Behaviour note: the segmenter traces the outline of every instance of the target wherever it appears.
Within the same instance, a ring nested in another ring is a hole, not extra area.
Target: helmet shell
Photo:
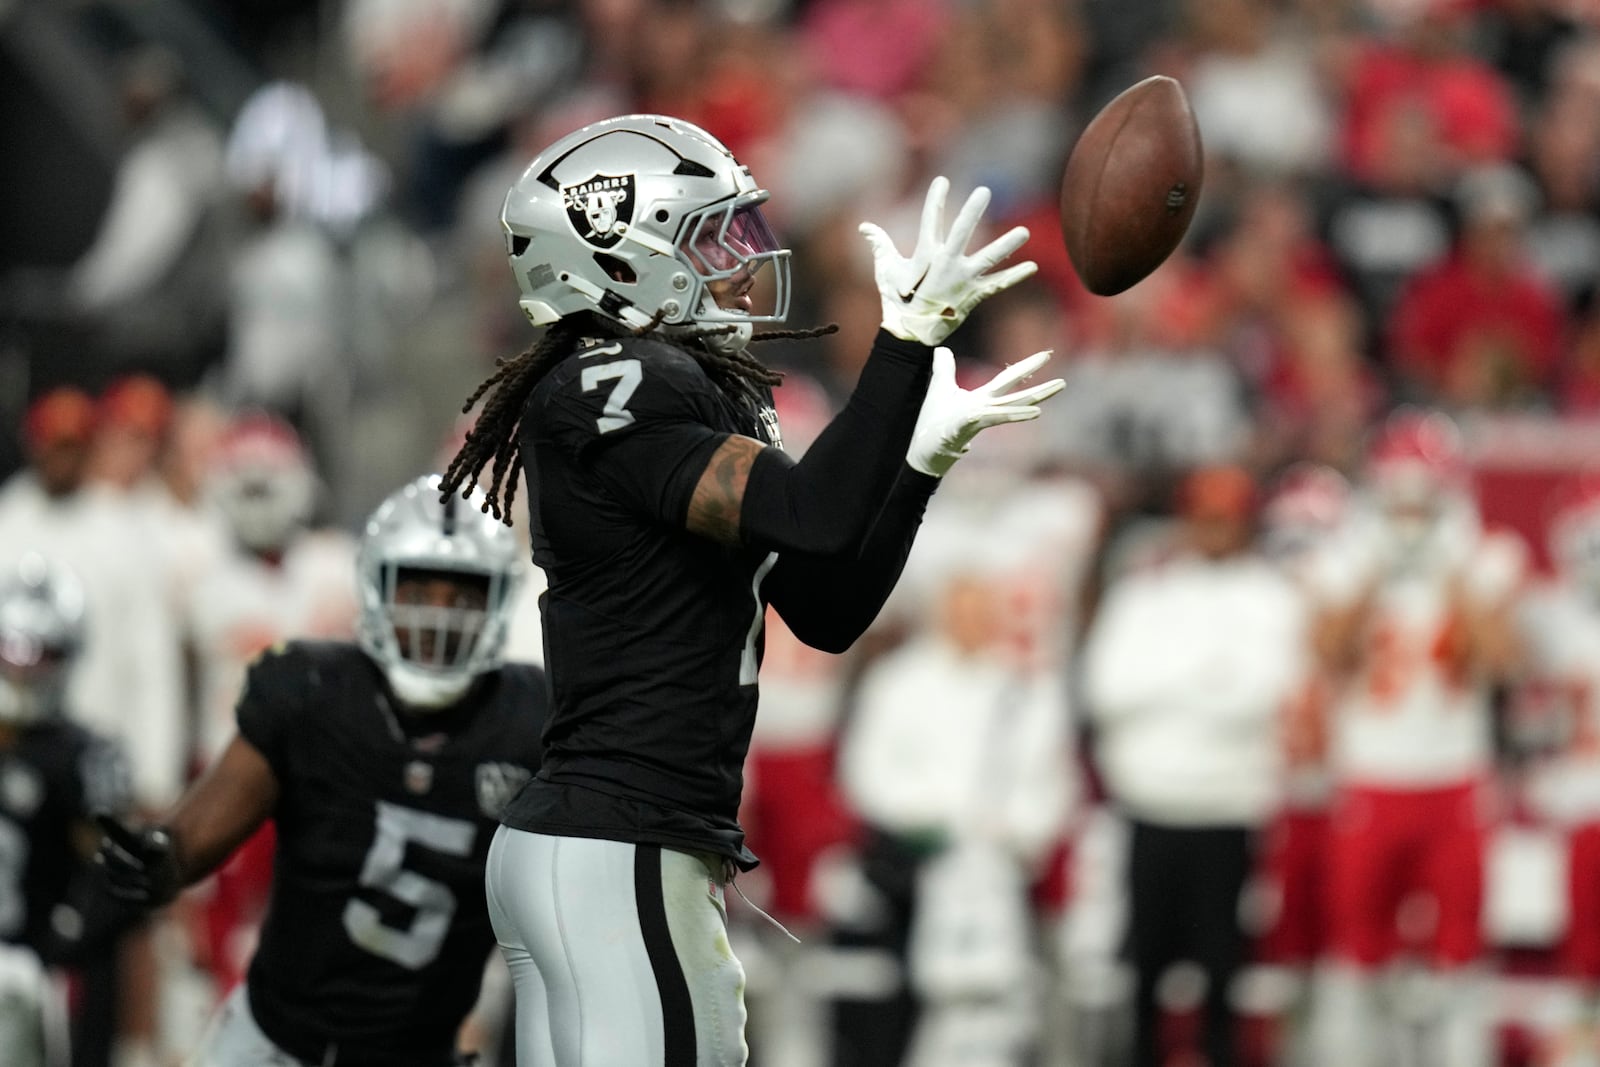
[[[0,721],[24,725],[61,714],[67,672],[83,646],[86,621],[86,595],[80,580],[68,567],[32,551],[23,555],[0,579]]]
[[[584,126],[538,153],[508,192],[501,215],[511,267],[521,293],[520,306],[535,325],[547,324],[573,312],[592,311],[628,327],[640,327],[658,315],[668,325],[784,321],[789,303],[789,249],[780,247],[758,209],[769,197],[726,147],[701,128],[678,119],[656,115],[627,115]],[[707,283],[771,266],[775,282],[774,308],[764,315],[715,305]]]

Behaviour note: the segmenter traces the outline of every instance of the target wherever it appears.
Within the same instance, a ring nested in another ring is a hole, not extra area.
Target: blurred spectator
[[[1115,505],[1147,504],[1150,492],[1158,492],[1169,472],[1199,463],[1222,462],[1240,457],[1249,445],[1252,432],[1243,377],[1225,353],[1205,342],[1197,343],[1187,296],[1197,284],[1187,263],[1174,260],[1128,291],[1101,303],[1095,334],[1074,345],[1058,371],[1068,384],[1057,401],[1059,417],[1048,423],[1051,454],[1058,461],[1109,483],[1122,483]],[[1075,331],[1091,324],[1081,318],[1074,325]]]
[[[1229,162],[1249,173],[1307,174],[1323,166],[1330,155],[1331,108],[1324,96],[1310,52],[1311,39],[1292,23],[1286,23],[1272,0],[1189,0],[1185,8],[1196,56],[1184,82],[1205,144],[1208,167]]]
[[[962,530],[941,544],[937,533],[921,542],[932,594],[923,623],[904,644],[867,666],[841,742],[839,781],[865,826],[860,863],[873,892],[873,906],[839,931],[843,944],[887,949],[902,962],[905,977],[898,994],[884,1001],[840,1003],[836,1064],[950,1064],[1022,1064],[1040,1036],[1038,955],[1029,892],[1064,827],[1074,793],[1067,698],[1059,675],[1018,665],[1004,638],[1004,604],[990,559],[997,546]]]
[[[1491,1031],[1479,974],[1487,818],[1491,817],[1491,703],[1494,684],[1513,677],[1521,657],[1510,610],[1526,571],[1527,547],[1512,534],[1483,531],[1456,426],[1437,412],[1402,408],[1370,440],[1357,506],[1342,533],[1316,561],[1313,582],[1321,611],[1316,644],[1331,686],[1331,765],[1336,786],[1329,851],[1330,961],[1318,984],[1314,1038],[1319,1064],[1358,1067],[1393,1063],[1415,1027],[1438,1061],[1468,1067],[1491,1063]],[[1397,992],[1379,985],[1386,970],[1410,960],[1417,981]]]
[[[1282,349],[1263,386],[1259,417],[1261,455],[1269,462],[1302,461],[1325,464],[1339,470],[1351,469],[1357,462],[1362,433],[1384,404],[1385,392],[1381,378],[1365,357],[1363,319],[1358,303],[1336,292],[1283,300],[1278,312]]]
[[[1600,521],[1600,487],[1591,471],[1579,480],[1566,501],[1556,510],[1548,533],[1555,574],[1526,599],[1519,617],[1530,651],[1532,682],[1547,697],[1551,722],[1545,731],[1551,742],[1532,766],[1528,788],[1535,810],[1563,833],[1566,846],[1565,925],[1560,938],[1557,973],[1563,987],[1562,1009],[1553,1028],[1554,1063],[1583,1062],[1581,1056],[1600,1057],[1600,1018],[1593,1009],[1600,990]]]
[[[1557,399],[1560,411],[1575,416],[1590,416],[1600,413],[1600,286],[1587,292],[1577,304],[1575,321],[1563,364]]]
[[[224,433],[203,483],[204,500],[224,518],[231,539],[227,552],[193,584],[184,621],[197,658],[199,705],[195,735],[186,754],[193,768],[208,764],[234,735],[233,713],[250,664],[269,647],[290,639],[345,639],[353,636],[358,611],[354,540],[342,532],[311,527],[318,483],[308,454],[288,424],[264,413],[238,415]],[[266,828],[255,835],[216,873],[195,940],[198,959],[211,972],[219,997],[242,977],[269,889],[273,834]]]
[[[1532,116],[1526,150],[1526,163],[1541,195],[1540,210],[1528,221],[1527,242],[1530,258],[1559,290],[1569,307],[1600,284],[1600,110],[1595,106],[1600,96],[1562,88],[1544,99]]]
[[[1562,10],[1559,0],[1495,0],[1491,3],[1480,4],[1476,13],[1479,23],[1474,50],[1494,65],[1513,85],[1525,110],[1530,108],[1545,95],[1552,77],[1555,55],[1580,32],[1579,23],[1567,12]]]
[[[1419,135],[1434,141],[1440,153],[1439,163],[1448,175],[1463,167],[1506,160],[1515,154],[1519,132],[1516,100],[1505,80],[1490,66],[1471,52],[1471,0],[1403,0],[1378,6],[1388,34],[1365,41],[1347,72],[1339,133],[1342,165],[1357,181],[1376,182],[1389,164],[1385,158],[1396,153],[1397,140]]]
[[[173,379],[193,383],[219,353],[223,317],[223,295],[219,282],[225,255],[224,226],[219,212],[222,165],[221,136],[190,100],[176,55],[153,46],[133,53],[120,73],[121,102],[131,141],[118,166],[111,199],[93,242],[73,267],[66,295],[93,327],[93,356],[120,370],[158,368]]]
[[[1134,972],[1134,1062],[1140,1067],[1158,1067],[1173,1051],[1164,1040],[1162,979],[1178,961],[1195,962],[1206,975],[1201,1039],[1206,1062],[1218,1067],[1242,1063],[1232,999],[1234,979],[1246,961],[1248,941],[1240,920],[1241,894],[1251,870],[1257,834],[1275,806],[1280,779],[1279,722],[1306,679],[1307,615],[1303,598],[1285,574],[1254,549],[1259,494],[1253,478],[1239,466],[1209,466],[1187,475],[1178,494],[1181,529],[1169,559],[1113,579],[1085,641],[1082,694],[1094,728],[1093,753],[1110,798],[1131,824],[1127,948]]]
[[[1508,165],[1470,170],[1456,189],[1461,231],[1451,254],[1409,281],[1393,312],[1387,360],[1411,399],[1460,409],[1512,407],[1547,402],[1553,384],[1564,326],[1564,313],[1559,294],[1529,262],[1525,228],[1537,205],[1535,189],[1521,171]]]
[[[180,407],[162,383],[145,375],[133,375],[114,380],[98,397],[96,426],[87,477],[126,509],[130,538],[146,546],[158,568],[174,619],[181,625],[191,588],[199,576],[214,567],[226,550],[227,540],[216,513],[198,505],[199,466],[208,460],[219,415],[200,402],[184,401]]]
[[[926,165],[950,178],[957,189],[984,185],[992,191],[995,212],[1002,217],[1038,202],[1057,202],[1062,168],[1067,157],[1074,120],[1082,123],[1069,104],[1077,94],[1088,45],[1074,9],[1045,0],[985,0],[951,12],[951,21],[919,90],[902,99],[902,110],[917,110],[926,141]]]
[[[1268,1063],[1305,1064],[1309,1055],[1307,1026],[1311,976],[1327,945],[1327,859],[1333,786],[1328,761],[1328,703],[1332,693],[1310,656],[1299,696],[1287,705],[1280,729],[1283,769],[1280,796],[1262,842],[1257,875],[1264,905],[1256,958],[1282,980],[1265,986],[1273,994],[1265,1004],[1271,1028]],[[1337,536],[1348,515],[1352,489],[1346,478],[1332,467],[1300,461],[1279,474],[1263,507],[1262,551],[1287,574],[1312,604],[1315,561]]]
[[[114,380],[98,397],[94,439],[86,475],[89,480],[119,493],[133,493],[143,489],[154,476],[157,462],[166,445],[173,418],[173,400],[167,388],[158,380],[147,375],[131,375]]]
[[[1442,193],[1445,177],[1432,131],[1415,123],[1395,123],[1392,142],[1381,155],[1382,168],[1365,181],[1348,181],[1324,176],[1320,224],[1328,246],[1355,296],[1359,299],[1370,329],[1363,343],[1381,333],[1407,280],[1417,271],[1443,257],[1450,248],[1452,216]]]
[[[822,84],[856,94],[888,101],[914,87],[927,74],[950,15],[943,0],[818,0],[806,6],[799,25],[799,39]]]
[[[308,215],[316,194],[318,158],[326,143],[321,107],[307,91],[282,84],[259,92],[236,121],[228,146],[229,178],[248,216],[249,230],[235,251],[229,276],[229,347],[220,371],[219,393],[229,404],[265,406],[293,420],[304,420],[313,393],[337,368],[343,340],[341,273],[331,241]]]
[[[84,724],[123,743],[131,758],[136,799],[153,810],[170,802],[181,783],[182,691],[176,629],[162,581],[161,561],[151,546],[130,534],[130,511],[115,497],[86,483],[97,410],[89,394],[64,386],[38,397],[30,406],[22,431],[29,465],[0,487],[0,561],[13,561],[28,551],[47,551],[81,578],[87,602],[86,647],[72,674],[67,708]]]
[[[202,488],[206,502],[222,516],[230,536],[230,550],[217,567],[197,582],[185,617],[200,654],[203,702],[194,759],[201,764],[213,758],[231,736],[233,708],[248,665],[262,651],[287,638],[344,638],[353,635],[357,609],[356,592],[349,577],[354,567],[354,540],[343,532],[312,527],[320,484],[304,446],[287,423],[263,413],[246,413],[235,418],[222,437]]]

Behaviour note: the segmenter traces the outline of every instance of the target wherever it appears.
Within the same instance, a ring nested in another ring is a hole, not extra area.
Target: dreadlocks
[[[486,405],[442,476],[441,499],[461,489],[465,498],[485,467],[492,464],[483,510],[511,526],[512,506],[522,469],[519,431],[528,396],[539,381],[572,350],[581,338],[599,333],[619,335],[621,330],[595,315],[572,315],[554,322],[537,342],[516,356],[496,360],[497,369],[474,390],[461,407],[465,414],[487,393]],[[691,343],[685,346],[720,389],[728,390],[751,385],[769,388],[781,384],[782,376],[744,350],[726,354],[694,341],[733,327],[708,329],[682,339]],[[811,329],[766,331],[752,336],[752,342],[812,338],[837,332],[836,323]],[[661,313],[633,333],[636,337],[651,333],[661,324]]]

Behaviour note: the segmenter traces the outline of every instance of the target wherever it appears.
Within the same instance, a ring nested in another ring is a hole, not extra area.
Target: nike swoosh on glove
[[[874,260],[874,273],[883,308],[882,326],[896,337],[934,347],[943,342],[981,301],[1032,275],[1038,267],[1030,260],[999,270],[993,269],[1024,245],[1031,234],[1026,227],[1015,227],[968,256],[965,251],[990,200],[990,190],[981,186],[972,193],[946,234],[941,232],[949,182],[942,175],[931,182],[924,205],[917,242],[910,257],[903,257],[882,227],[865,221],[858,228],[869,243]]]

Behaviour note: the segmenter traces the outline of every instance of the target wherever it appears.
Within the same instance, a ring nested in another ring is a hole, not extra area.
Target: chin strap
[[[716,353],[730,356],[742,351],[748,346],[753,335],[753,326],[748,323],[714,323],[675,327],[671,331],[674,335],[693,340]]]
[[[409,711],[428,712],[441,710],[458,702],[470,688],[476,676],[470,675],[460,678],[439,678],[413,670],[402,664],[385,667],[385,676],[394,695]]]

